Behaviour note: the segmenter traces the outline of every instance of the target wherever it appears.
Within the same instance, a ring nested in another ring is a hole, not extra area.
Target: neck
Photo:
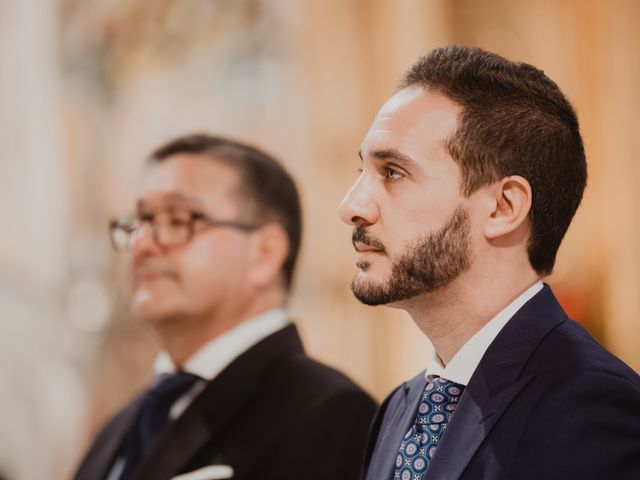
[[[196,316],[178,316],[158,322],[153,322],[152,326],[160,341],[161,346],[169,355],[177,368],[182,368],[187,361],[200,349],[207,343],[232,329],[247,320],[276,308],[282,308],[285,302],[285,293],[279,286],[275,288],[266,288],[246,302],[236,302],[232,305],[225,305],[205,314]]]
[[[540,278],[531,268],[528,272],[499,273],[494,270],[490,274],[484,275],[470,271],[460,277],[445,288],[411,299],[399,306],[408,312],[421,331],[429,338],[442,362],[445,366],[464,344],[496,315]]]

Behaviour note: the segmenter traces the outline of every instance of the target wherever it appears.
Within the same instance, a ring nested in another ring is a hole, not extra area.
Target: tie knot
[[[464,391],[464,386],[440,377],[434,377],[426,386],[420,403],[418,409],[419,424],[424,425],[446,424],[455,410],[459,399]]]
[[[464,386],[460,384],[454,382],[441,377],[434,377],[427,385],[425,389],[425,393],[432,392],[436,392],[447,396],[453,398],[459,398],[464,390]]]
[[[155,383],[146,393],[147,397],[158,401],[171,403],[189,390],[200,377],[190,373],[180,371],[175,373],[169,373],[161,374]]]

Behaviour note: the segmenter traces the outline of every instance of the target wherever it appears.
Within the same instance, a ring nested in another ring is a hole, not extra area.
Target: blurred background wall
[[[336,207],[342,195],[357,176],[359,144],[378,108],[393,92],[404,70],[426,50],[453,42],[479,46],[544,69],[571,98],[579,112],[591,174],[584,201],[562,247],[554,275],[548,279],[569,312],[624,361],[640,372],[640,133],[640,31],[640,2],[627,0],[115,0],[0,0],[0,275],[0,477],[29,480],[67,478],[100,423],[148,382],[156,346],[150,335],[128,317],[123,262],[110,251],[105,226],[111,214],[132,208],[141,161],[154,147],[176,135],[200,129],[228,135],[260,145],[279,156],[299,182],[305,209],[305,239],[291,309],[312,355],[347,372],[377,398],[424,367],[432,349],[404,312],[360,306],[348,289],[355,268],[349,228],[338,221]]]

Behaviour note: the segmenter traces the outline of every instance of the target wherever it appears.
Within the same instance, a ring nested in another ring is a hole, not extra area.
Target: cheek
[[[243,255],[238,241],[233,242],[229,241],[216,244],[195,244],[181,257],[179,266],[181,274],[181,281],[186,291],[196,293],[209,292],[213,289],[220,290],[231,286],[242,269]]]
[[[383,218],[381,235],[380,239],[384,244],[387,253],[392,259],[402,252],[408,243],[413,241],[417,237],[419,232],[424,230],[422,219],[415,217],[411,217],[411,212],[404,211],[400,215],[390,215]]]
[[[207,288],[217,278],[221,276],[223,267],[220,255],[210,249],[192,249],[189,253],[182,258],[179,266],[183,288],[188,291],[198,291]]]
[[[455,190],[450,191],[445,188],[431,189],[424,187],[423,192],[417,189],[407,190],[401,197],[387,203],[381,211],[381,219],[388,242],[402,245],[428,232],[436,231],[442,227],[462,200]]]

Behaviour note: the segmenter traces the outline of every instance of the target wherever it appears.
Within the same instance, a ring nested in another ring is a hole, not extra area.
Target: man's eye
[[[175,216],[169,218],[169,222],[171,226],[180,227],[185,225],[189,223],[190,219],[189,217],[175,217]]]
[[[394,181],[399,179],[403,177],[402,173],[394,169],[389,167],[385,167],[385,180]]]
[[[129,222],[125,223],[120,224],[120,228],[124,231],[129,233],[133,233],[136,230],[137,226],[135,222]]]

